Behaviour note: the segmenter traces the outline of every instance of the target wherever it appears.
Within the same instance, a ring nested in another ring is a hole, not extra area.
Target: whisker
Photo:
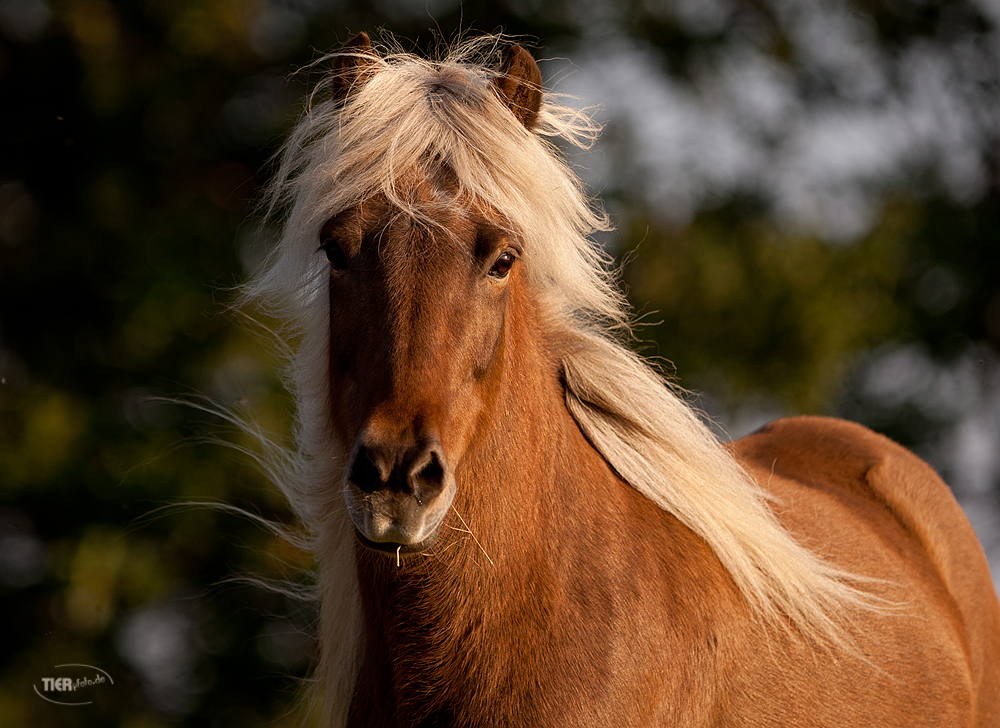
[[[469,534],[492,566],[496,566],[478,539],[469,527],[465,520],[457,510],[453,506],[453,509],[456,515],[461,521],[468,531]],[[462,529],[454,529],[458,531]]]

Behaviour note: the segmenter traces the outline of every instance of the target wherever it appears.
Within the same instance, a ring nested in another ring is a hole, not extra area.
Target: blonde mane
[[[604,213],[589,199],[553,141],[586,147],[596,136],[599,126],[582,112],[560,105],[553,95],[545,95],[536,130],[527,131],[490,88],[501,39],[492,36],[464,42],[437,63],[396,51],[378,55],[365,79],[345,101],[319,99],[322,87],[286,143],[267,198],[268,214],[283,218],[285,232],[261,271],[243,289],[244,299],[284,322],[283,337],[295,342],[285,375],[297,403],[296,450],[275,458],[269,469],[311,538],[310,545],[320,565],[322,663],[317,677],[323,686],[329,724],[343,725],[361,658],[362,618],[354,560],[352,527],[337,487],[345,453],[329,429],[327,363],[329,326],[325,258],[317,253],[317,231],[331,215],[381,192],[404,211],[417,216],[396,181],[436,158],[453,169],[463,195],[499,210],[524,241],[524,259],[530,282],[553,328],[571,343],[561,361],[568,409],[590,441],[631,486],[683,522],[709,544],[751,604],[765,620],[824,643],[843,644],[843,632],[836,614],[845,606],[867,603],[856,579],[831,566],[797,543],[774,517],[766,495],[659,374],[615,337],[628,329],[629,308],[614,279],[607,254],[588,236],[610,228]]]

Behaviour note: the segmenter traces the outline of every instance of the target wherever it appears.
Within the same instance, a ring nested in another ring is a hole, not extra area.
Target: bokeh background
[[[0,726],[300,726],[299,688],[313,656],[313,612],[293,599],[237,581],[243,575],[310,582],[311,560],[246,519],[206,508],[157,510],[187,499],[227,502],[283,523],[290,517],[278,495],[241,455],[206,438],[245,444],[219,420],[156,398],[207,395],[253,417],[280,436],[288,431],[289,408],[263,337],[226,309],[233,287],[253,269],[272,235],[253,220],[252,200],[267,176],[267,163],[323,69],[295,72],[361,30],[392,30],[405,47],[425,51],[460,32],[504,31],[519,36],[541,61],[547,85],[598,109],[607,131],[597,148],[571,157],[619,227],[602,241],[621,260],[647,355],[662,358],[726,437],[742,435],[771,417],[796,413],[837,414],[865,423],[918,451],[947,478],[1000,570],[1000,2],[993,0],[388,0],[0,0],[0,625]],[[99,665],[116,681],[84,709],[48,705],[31,688],[56,664]]]

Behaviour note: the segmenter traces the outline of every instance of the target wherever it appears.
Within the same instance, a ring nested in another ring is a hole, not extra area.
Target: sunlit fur
[[[397,188],[397,181],[433,157],[445,161],[456,174],[463,196],[480,200],[501,213],[525,243],[524,268],[548,318],[547,329],[560,331],[567,406],[584,433],[626,482],[687,525],[709,544],[763,620],[829,646],[843,643],[839,614],[866,603],[858,582],[798,544],[778,522],[765,495],[661,375],[618,341],[627,331],[629,311],[602,249],[587,236],[609,227],[604,213],[588,198],[552,140],[579,146],[591,144],[599,128],[589,117],[546,96],[535,131],[524,129],[489,87],[499,39],[490,36],[457,46],[438,64],[396,51],[375,59],[371,78],[343,103],[322,99],[322,89],[289,138],[267,200],[270,215],[283,221],[284,234],[260,273],[244,288],[245,299],[286,323],[282,334],[294,347],[285,376],[297,403],[296,452],[284,454],[270,467],[298,517],[313,537],[311,547],[321,565],[323,663],[319,670],[331,724],[342,724],[350,700],[361,649],[361,619],[352,530],[338,487],[345,454],[328,425],[328,348],[327,262],[317,251],[317,231],[333,214],[381,192],[407,213],[420,217]]]

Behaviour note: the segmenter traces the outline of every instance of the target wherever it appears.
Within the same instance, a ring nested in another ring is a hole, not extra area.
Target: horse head
[[[393,178],[390,192],[378,191],[333,214],[317,233],[317,252],[329,262],[330,348],[329,361],[332,425],[349,456],[342,486],[347,509],[361,541],[368,547],[392,553],[422,551],[432,544],[456,494],[456,471],[485,413],[490,410],[501,388],[510,293],[521,281],[523,242],[499,214],[463,190],[444,153],[425,154],[419,166]],[[514,45],[497,75],[486,84],[443,68],[417,103],[431,103],[442,94],[460,95],[470,104],[505,103],[510,124],[532,128],[541,104],[540,71],[528,52]],[[347,46],[356,52],[339,56],[332,84],[333,94],[345,106],[366,90],[376,59],[364,33]]]

